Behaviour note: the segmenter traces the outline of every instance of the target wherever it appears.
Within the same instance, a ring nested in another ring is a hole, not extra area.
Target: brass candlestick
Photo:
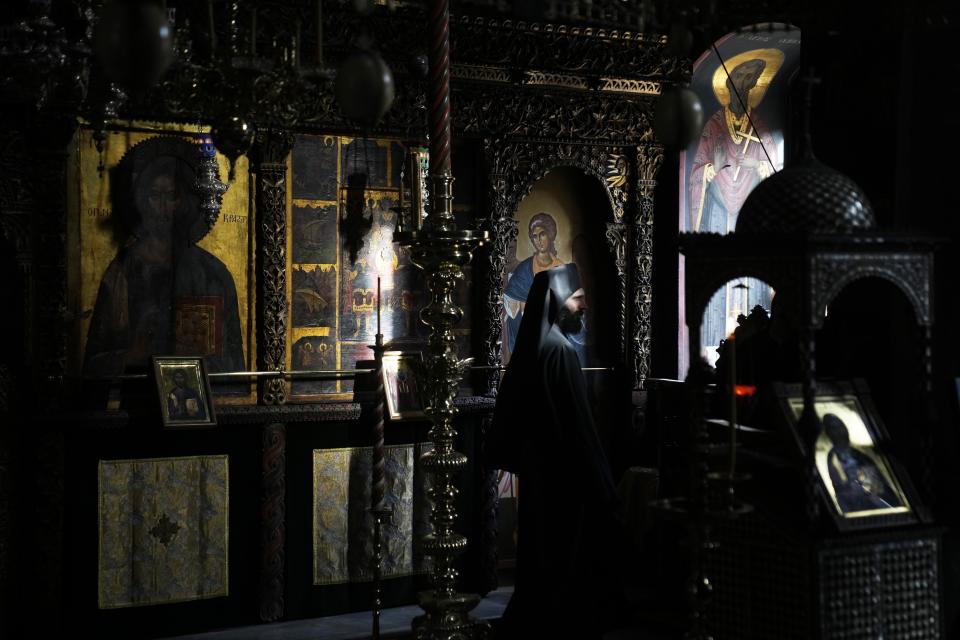
[[[433,424],[429,436],[435,447],[421,458],[423,468],[433,479],[430,491],[432,531],[422,540],[423,552],[434,560],[431,574],[432,590],[419,593],[419,603],[426,613],[413,620],[413,632],[418,640],[460,640],[485,636],[489,626],[470,617],[469,613],[479,602],[479,595],[459,593],[456,588],[457,572],[454,559],[466,549],[467,539],[454,531],[456,516],[454,474],[467,464],[467,457],[453,448],[456,433],[453,422],[456,411],[454,403],[460,380],[472,359],[459,360],[453,329],[464,313],[454,302],[453,293],[473,252],[487,237],[487,232],[457,229],[452,210],[452,190],[450,112],[449,0],[432,0],[430,4],[429,90],[430,160],[430,213],[421,228],[395,234],[395,240],[410,249],[411,261],[425,272],[430,302],[420,313],[421,320],[431,328],[423,370],[423,385],[426,397],[426,414]]]
[[[469,613],[479,601],[479,595],[459,593],[456,588],[458,572],[454,565],[455,558],[466,549],[467,539],[454,531],[456,512],[454,502],[458,491],[454,483],[454,475],[467,464],[467,457],[453,448],[456,435],[453,420],[456,413],[454,402],[461,377],[473,359],[459,360],[453,328],[464,315],[452,298],[458,281],[463,278],[462,268],[469,263],[473,252],[487,236],[484,232],[456,229],[449,207],[452,177],[448,173],[433,176],[432,210],[427,223],[421,230],[396,234],[395,239],[402,245],[410,248],[412,262],[426,273],[430,302],[420,313],[421,320],[431,328],[423,370],[423,386],[426,398],[426,413],[433,425],[428,435],[435,447],[421,458],[423,467],[432,477],[430,522],[433,530],[422,541],[424,553],[432,557],[431,590],[419,593],[419,604],[427,612],[413,621],[415,638],[436,640],[485,636],[487,627],[485,623],[471,619]]]

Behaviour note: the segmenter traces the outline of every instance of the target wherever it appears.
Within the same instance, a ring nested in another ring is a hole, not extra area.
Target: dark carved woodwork
[[[492,169],[490,175],[503,176],[503,194],[492,204],[501,208],[491,212],[491,219],[512,217],[523,198],[528,194],[536,182],[552,169],[563,166],[578,168],[588,175],[596,177],[606,189],[610,201],[612,221],[619,222],[623,220],[628,190],[627,167],[621,150],[615,147],[512,140],[502,140],[488,145],[488,165]]]
[[[262,432],[262,455],[260,511],[261,563],[259,617],[264,622],[276,620],[284,616],[285,549],[286,529],[285,487],[286,425],[281,422],[264,426]]]
[[[452,125],[456,131],[470,134],[531,137],[553,140],[637,143],[650,139],[652,106],[663,79],[677,72],[677,59],[665,57],[663,39],[628,32],[459,16],[451,19],[452,59]],[[343,117],[334,98],[332,72],[362,34],[399,60],[410,60],[427,50],[421,33],[427,17],[419,7],[407,6],[380,20],[361,20],[352,12],[334,8],[324,12],[324,68],[318,69],[315,56],[301,57],[299,72],[285,66],[262,70],[213,67],[190,62],[173,67],[150,97],[127,105],[121,115],[190,122],[240,116],[260,127],[286,128],[310,126],[329,132],[361,133],[357,124]],[[395,66],[397,98],[380,123],[362,133],[422,137],[426,132],[426,85],[407,64]],[[274,56],[294,37],[294,24],[313,25],[312,7],[260,6],[257,17],[262,31],[276,33],[273,44],[260,41],[258,50]],[[301,51],[315,51],[315,34],[305,28]],[[178,22],[202,8],[178,10]],[[235,95],[240,100],[225,106],[223,95]],[[207,15],[193,16],[205,24]],[[241,55],[235,64],[245,63]]]
[[[941,587],[941,532],[930,528],[892,528],[878,534],[855,533],[841,537],[818,539],[795,529],[789,535],[784,526],[756,512],[737,519],[721,518],[715,526],[717,550],[707,555],[707,572],[714,586],[711,608],[711,631],[715,637],[753,640],[786,637],[823,639],[883,638],[944,638],[941,611],[946,602]]]
[[[752,277],[764,281],[776,291],[785,294],[781,302],[793,306],[790,310],[798,315],[804,313],[799,297],[803,288],[802,274],[797,265],[785,252],[778,256],[772,251],[762,257],[732,253],[727,257],[712,256],[710,261],[687,258],[685,265],[687,282],[697,285],[685,287],[685,301],[688,325],[690,329],[690,340],[697,340],[699,350],[700,327],[705,309],[715,291],[731,280],[741,277]],[[717,234],[697,234],[709,241],[722,241],[723,237]],[[747,250],[747,243],[743,243],[743,249]]]
[[[483,83],[455,83],[453,89],[453,101],[456,106],[453,117],[456,130],[465,134],[528,138],[556,142],[599,142],[623,144],[635,144],[652,140],[652,113],[653,105],[651,96],[628,96],[580,91],[542,90],[532,87],[518,87],[507,85],[493,87]]]
[[[258,366],[259,370],[278,371],[283,370],[285,362],[287,311],[286,288],[286,211],[287,173],[286,158],[292,146],[293,138],[289,131],[261,130],[257,134],[257,140],[253,156],[256,179],[256,202],[258,238],[258,343]],[[260,383],[259,396],[262,404],[283,404],[287,398],[284,380],[268,379]]]
[[[611,76],[634,78],[662,78],[676,71],[676,60],[665,56],[663,39],[634,32],[605,29],[598,29],[461,15],[452,18],[451,31],[452,47],[458,61],[468,60],[473,64],[519,69],[525,68],[556,72],[574,73],[592,77]]]
[[[485,279],[483,286],[486,316],[484,320],[483,352],[486,356],[483,365],[495,367],[501,362],[502,350],[501,338],[503,329],[503,317],[501,313],[503,301],[503,275],[505,268],[507,249],[517,236],[517,221],[512,217],[490,220],[485,220],[485,227],[491,239],[487,246],[485,255],[489,269],[484,269]],[[494,368],[488,371],[485,392],[495,395],[501,374],[498,369]],[[484,256],[479,256],[480,261]]]
[[[934,639],[941,638],[939,580],[940,542],[935,536],[910,540],[900,540],[851,548],[847,545],[823,551],[818,556],[820,602],[819,623],[821,638],[866,637],[913,637]]]
[[[258,245],[258,369],[280,371],[285,364],[287,310],[286,293],[286,159],[294,141],[290,132],[260,129],[253,157],[256,180]],[[286,427],[283,422],[263,426],[262,438],[260,619],[271,622],[283,616],[284,608],[285,555],[285,463]],[[286,398],[286,385],[280,378],[260,381],[259,397],[261,404],[272,405],[284,404]]]
[[[905,253],[878,253],[835,253],[812,256],[810,262],[810,291],[809,322],[811,327],[818,328],[822,325],[826,306],[850,283],[868,277],[877,277],[889,281],[902,291],[913,307],[917,323],[922,326],[931,326],[933,321],[933,305],[931,284],[933,276],[933,256],[929,254]]]
[[[633,239],[634,274],[631,288],[634,294],[632,320],[633,387],[638,390],[649,375],[650,359],[650,342],[652,299],[654,196],[657,175],[663,160],[663,149],[655,145],[639,147],[637,155],[637,191],[636,208],[632,231]]]
[[[334,71],[341,60],[355,49],[358,37],[372,38],[383,51],[404,52],[401,56],[411,56],[423,50],[419,29],[424,17],[418,9],[404,9],[382,20],[364,20],[352,11],[330,7],[324,9],[324,66],[317,67],[315,19],[313,4],[258,3],[257,14],[259,38],[257,43],[258,59],[245,58],[250,42],[247,34],[237,39],[225,29],[227,21],[220,21],[217,35],[220,42],[229,42],[231,51],[221,50],[221,60],[232,59],[232,63],[212,66],[204,55],[197,55],[170,69],[152,97],[129,107],[157,119],[189,121],[223,121],[232,116],[240,116],[257,126],[288,130],[308,126],[331,132],[361,133],[360,126],[342,116],[334,97]],[[388,134],[422,137],[426,131],[422,87],[404,76],[404,69],[394,69],[404,80],[396,83],[397,96],[393,108],[376,127],[361,130],[365,135]],[[202,4],[178,6],[177,21],[182,24],[188,18],[192,24],[207,25],[206,7]],[[290,44],[296,36],[300,40],[298,65],[292,65]],[[234,101],[224,104],[223,95],[236,96]]]
[[[510,244],[519,235],[515,215],[521,201],[529,194],[535,183],[552,169],[564,166],[577,168],[600,181],[610,201],[610,218],[607,224],[606,239],[618,276],[620,308],[620,358],[626,358],[627,314],[627,284],[626,227],[624,220],[631,183],[630,169],[625,148],[579,144],[553,144],[545,142],[494,138],[485,140],[484,144],[489,180],[490,203],[489,216],[481,222],[491,237],[486,256],[487,273],[484,315],[487,319],[483,341],[485,365],[493,367],[501,365],[501,344],[504,270],[506,266],[506,253]],[[633,249],[638,264],[643,264],[645,275],[639,277],[640,286],[647,286],[645,307],[635,306],[634,338],[649,351],[650,311],[649,292],[653,245],[652,239],[653,225],[653,179],[663,154],[656,150],[641,166],[641,187],[647,190],[634,227],[646,225]],[[486,393],[494,395],[500,376],[493,368],[488,378]],[[649,355],[637,360],[644,363],[642,370],[645,377]]]
[[[504,271],[507,251],[511,241],[516,239],[519,233],[514,216],[520,203],[537,181],[554,168],[564,166],[577,168],[600,181],[610,201],[610,224],[623,224],[629,190],[629,166],[622,148],[579,144],[553,144],[545,142],[506,139],[486,139],[484,143],[490,198],[488,217],[480,222],[491,235],[485,266],[484,316],[487,320],[483,336],[484,364],[493,367],[501,365],[502,304]],[[610,241],[608,232],[608,245],[619,273],[625,266],[625,256],[617,253],[618,247]],[[488,377],[486,393],[494,396],[500,376],[494,368]],[[622,336],[626,334],[626,317],[621,313]],[[621,299],[625,299],[626,278],[621,283]]]
[[[618,280],[618,335],[621,348],[621,358],[623,355],[622,349],[627,345],[627,300],[628,296],[627,279],[628,270],[627,261],[627,225],[621,222],[607,223],[605,236],[608,247],[613,258]]]
[[[396,86],[396,95],[393,105],[376,126],[362,131],[363,135],[388,135],[418,138],[423,138],[426,133],[426,98],[421,87],[410,78],[405,82],[398,82]],[[301,104],[301,126],[308,126],[327,132],[337,131],[361,133],[356,124],[345,118],[342,114],[333,94],[333,83],[331,82],[307,91],[299,97]]]
[[[754,277],[766,282],[779,292],[791,292],[784,301],[798,306],[793,310],[814,329],[821,326],[826,305],[848,285],[863,278],[878,277],[893,283],[911,303],[919,326],[930,326],[933,321],[933,302],[930,284],[933,267],[932,248],[935,244],[931,239],[889,236],[862,233],[857,236],[858,243],[847,242],[844,236],[805,239],[773,235],[761,246],[754,238],[740,234],[721,236],[717,234],[683,234],[681,244],[689,249],[686,265],[688,281],[696,285],[686,287],[686,306],[691,329],[699,320],[712,294],[723,284],[737,277]],[[885,251],[875,250],[882,239]],[[809,277],[804,277],[805,268]]]
[[[361,413],[360,403],[335,403],[333,404],[300,404],[261,406],[230,405],[217,408],[217,419],[219,424],[259,424],[270,421],[281,421],[286,424],[297,422],[313,422],[350,421],[358,419]]]

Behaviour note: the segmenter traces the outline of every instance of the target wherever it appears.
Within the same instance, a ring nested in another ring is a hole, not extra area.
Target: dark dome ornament
[[[656,103],[654,117],[654,130],[658,141],[668,147],[679,149],[683,149],[691,145],[701,134],[704,124],[704,116],[701,101],[695,92],[686,86],[672,86],[664,88]]]
[[[144,0],[115,0],[103,7],[94,35],[95,51],[107,77],[113,82],[133,91],[145,91],[154,86],[173,61],[173,40],[170,27],[165,14],[158,4]]]
[[[247,154],[253,143],[255,134],[252,126],[243,118],[239,116],[227,116],[213,123],[211,132],[212,140],[216,147],[229,161],[228,181],[232,181],[234,177],[235,164],[240,156]]]
[[[820,162],[811,156],[789,164],[786,168],[764,180],[753,191],[742,206],[736,225],[736,233],[786,233],[841,234],[874,229],[876,225],[873,210],[863,190],[848,177]]]
[[[389,109],[395,97],[395,89],[392,71],[377,51],[368,48],[359,50],[346,58],[338,70],[335,85],[335,95],[342,113],[349,119],[358,122],[367,127],[375,126]]]
[[[846,234],[875,229],[876,225],[873,209],[862,189],[850,178],[818,161],[813,154],[810,136],[810,118],[812,86],[818,81],[808,75],[805,103],[803,146],[799,159],[791,162],[783,169],[763,181],[753,190],[744,203],[737,218],[736,233],[825,234]]]

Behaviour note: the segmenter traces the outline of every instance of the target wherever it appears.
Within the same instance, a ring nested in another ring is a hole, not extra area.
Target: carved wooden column
[[[511,187],[511,177],[503,166],[504,151],[502,147],[502,141],[486,138],[484,144],[486,172],[489,177],[489,203],[488,216],[480,222],[490,238],[479,259],[486,262],[485,279],[482,283],[484,305],[483,365],[490,367],[482,393],[486,395],[496,395],[500,377],[499,367],[502,363],[503,297],[507,250],[518,234],[517,223],[513,216],[508,195]]]
[[[292,135],[285,131],[261,129],[258,133],[253,155],[256,178],[256,216],[258,232],[257,283],[258,368],[263,371],[283,371],[285,361],[287,311],[286,290],[286,227],[287,157],[292,147]],[[276,620],[284,615],[285,552],[285,464],[286,424],[274,423],[263,426],[262,436],[260,525],[261,529],[261,566],[259,616],[262,621]],[[285,382],[280,378],[261,380],[258,389],[260,403],[270,405],[284,404],[286,397]]]
[[[257,302],[258,340],[257,348],[258,368],[265,371],[281,371],[285,362],[287,310],[286,289],[286,214],[287,170],[286,159],[292,147],[293,138],[289,132],[262,128],[258,133],[253,156],[256,178],[256,214],[258,233],[257,274],[258,296]],[[284,404],[286,398],[285,382],[280,379],[269,379],[261,382],[259,389],[260,403],[268,405]]]
[[[621,222],[607,222],[605,236],[608,248],[614,261],[618,279],[618,335],[621,348],[620,358],[624,357],[625,346],[627,345],[627,297],[627,272],[628,274],[626,251],[628,234],[627,225]]]
[[[487,251],[487,263],[488,267],[485,271],[484,296],[486,321],[483,339],[483,349],[484,365],[492,368],[488,370],[484,395],[495,395],[499,384],[500,374],[498,367],[502,364],[503,298],[504,285],[503,278],[506,262],[506,254],[511,242],[518,238],[517,220],[510,216],[486,219],[483,228],[491,235]]]
[[[637,196],[634,220],[631,231],[634,257],[632,286],[633,296],[632,321],[632,354],[633,388],[638,389],[649,375],[652,296],[652,276],[654,197],[656,178],[663,160],[663,149],[655,144],[637,147]]]
[[[284,616],[285,546],[285,463],[286,425],[280,422],[263,426],[261,438],[262,446],[260,519],[261,529],[261,562],[259,615],[262,622],[274,621]]]

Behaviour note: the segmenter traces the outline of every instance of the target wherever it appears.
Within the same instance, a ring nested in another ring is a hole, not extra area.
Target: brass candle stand
[[[421,320],[431,328],[421,376],[426,402],[425,412],[432,424],[429,436],[435,447],[421,457],[423,468],[430,477],[431,522],[432,530],[422,541],[423,552],[432,559],[431,581],[432,589],[419,593],[418,600],[425,613],[413,621],[414,636],[419,640],[462,640],[487,636],[487,623],[472,619],[468,613],[479,603],[479,595],[459,593],[456,587],[458,572],[454,565],[456,557],[467,548],[467,539],[454,531],[456,516],[454,475],[467,464],[467,457],[453,448],[456,434],[453,422],[456,411],[454,400],[463,374],[473,359],[459,359],[453,328],[464,314],[454,301],[454,291],[473,252],[487,237],[486,231],[458,230],[452,212],[450,85],[449,0],[431,0],[429,7],[429,98],[428,102],[430,187],[429,215],[420,228],[394,233],[394,240],[409,249],[412,262],[424,271],[430,301],[420,312]]]
[[[425,272],[430,302],[421,310],[420,317],[431,329],[423,366],[422,385],[425,393],[426,413],[433,424],[428,436],[435,447],[421,458],[423,468],[432,478],[430,491],[432,532],[422,540],[423,552],[432,558],[431,590],[419,593],[419,603],[426,613],[413,620],[413,632],[417,639],[444,640],[486,636],[487,624],[473,619],[468,614],[479,602],[479,595],[459,593],[456,587],[458,572],[454,565],[456,557],[466,549],[467,539],[454,531],[456,516],[455,499],[458,491],[454,483],[454,475],[467,464],[467,457],[453,448],[456,432],[453,422],[456,411],[454,401],[462,376],[473,359],[459,359],[453,328],[462,319],[463,311],[455,304],[453,295],[473,252],[486,238],[486,232],[457,229],[451,211],[451,192],[452,178],[448,171],[432,176],[431,213],[422,229],[395,234],[395,240],[410,251],[411,261]]]

